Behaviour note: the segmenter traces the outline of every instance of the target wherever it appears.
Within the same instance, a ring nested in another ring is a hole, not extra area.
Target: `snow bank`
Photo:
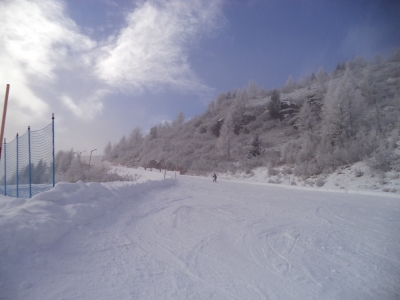
[[[142,183],[125,182],[113,183],[85,183],[81,181],[73,183],[60,182],[51,190],[36,195],[30,199],[0,197],[0,256],[5,257],[18,257],[18,253],[22,251],[35,251],[39,248],[46,248],[55,242],[74,227],[87,224],[93,219],[100,216],[105,212],[113,208],[126,198],[134,199],[137,195],[158,187],[167,187],[175,184],[175,180],[171,179],[154,181],[146,181]]]

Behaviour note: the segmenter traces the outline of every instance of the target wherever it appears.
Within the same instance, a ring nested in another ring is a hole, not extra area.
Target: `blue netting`
[[[53,122],[43,129],[35,131],[28,130],[25,134],[15,139],[9,143],[3,144],[3,147],[0,164],[0,192],[4,195],[27,198],[43,191],[51,189],[54,185],[53,165],[54,161],[53,143],[54,139],[53,134]]]

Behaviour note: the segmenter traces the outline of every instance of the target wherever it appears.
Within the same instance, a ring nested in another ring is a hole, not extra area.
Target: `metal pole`
[[[89,162],[88,171],[89,173],[91,160],[92,154],[92,152],[98,150],[96,149],[92,150],[91,150]]]
[[[6,159],[6,138],[4,138],[4,194],[6,197],[7,193],[7,176]]]
[[[19,173],[18,171],[19,167],[19,163],[18,146],[19,142],[18,141],[19,135],[17,132],[16,139],[16,195],[17,199],[19,196]]]
[[[52,175],[53,184],[53,188],[55,185],[55,140],[54,123],[54,113],[52,113],[52,149],[53,163],[52,170],[53,176]]]
[[[32,195],[32,173],[31,156],[31,150],[30,133],[30,126],[28,126],[28,147],[29,165],[29,196],[31,199]]]
[[[6,115],[8,100],[10,86],[8,83],[6,86],[6,91],[4,103],[3,113],[1,129],[0,136],[0,141],[2,141],[3,140],[5,124]],[[2,152],[1,144],[0,146],[0,159],[1,157],[1,150]]]
[[[76,153],[78,153],[77,160],[78,158],[78,162],[82,171],[83,178],[85,176],[84,173],[84,168],[82,166],[81,157],[81,153],[86,152],[86,150],[82,151]]]

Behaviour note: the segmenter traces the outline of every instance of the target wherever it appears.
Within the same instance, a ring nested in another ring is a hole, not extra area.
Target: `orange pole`
[[[3,114],[1,127],[0,138],[0,159],[1,157],[2,147],[2,143],[4,134],[5,122],[7,109],[8,99],[10,86],[8,83],[6,86],[6,91],[4,103]]]

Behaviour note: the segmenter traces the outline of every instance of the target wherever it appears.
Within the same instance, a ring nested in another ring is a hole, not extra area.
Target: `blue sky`
[[[218,93],[244,87],[251,79],[264,89],[280,88],[291,74],[296,81],[322,68],[330,72],[340,63],[361,55],[371,60],[377,52],[387,57],[393,48],[400,46],[400,1],[330,0],[138,0],[53,0],[42,1],[20,0],[1,0],[0,8],[0,87],[11,86],[5,136],[10,142],[17,133],[23,134],[29,124],[34,131],[50,123],[52,111],[56,118],[56,148],[64,150],[72,148],[79,151],[97,149],[101,152],[108,141],[115,143],[124,135],[128,135],[135,126],[140,126],[146,134],[149,128],[163,121],[172,121],[182,110],[187,119],[204,112],[208,104]]]

